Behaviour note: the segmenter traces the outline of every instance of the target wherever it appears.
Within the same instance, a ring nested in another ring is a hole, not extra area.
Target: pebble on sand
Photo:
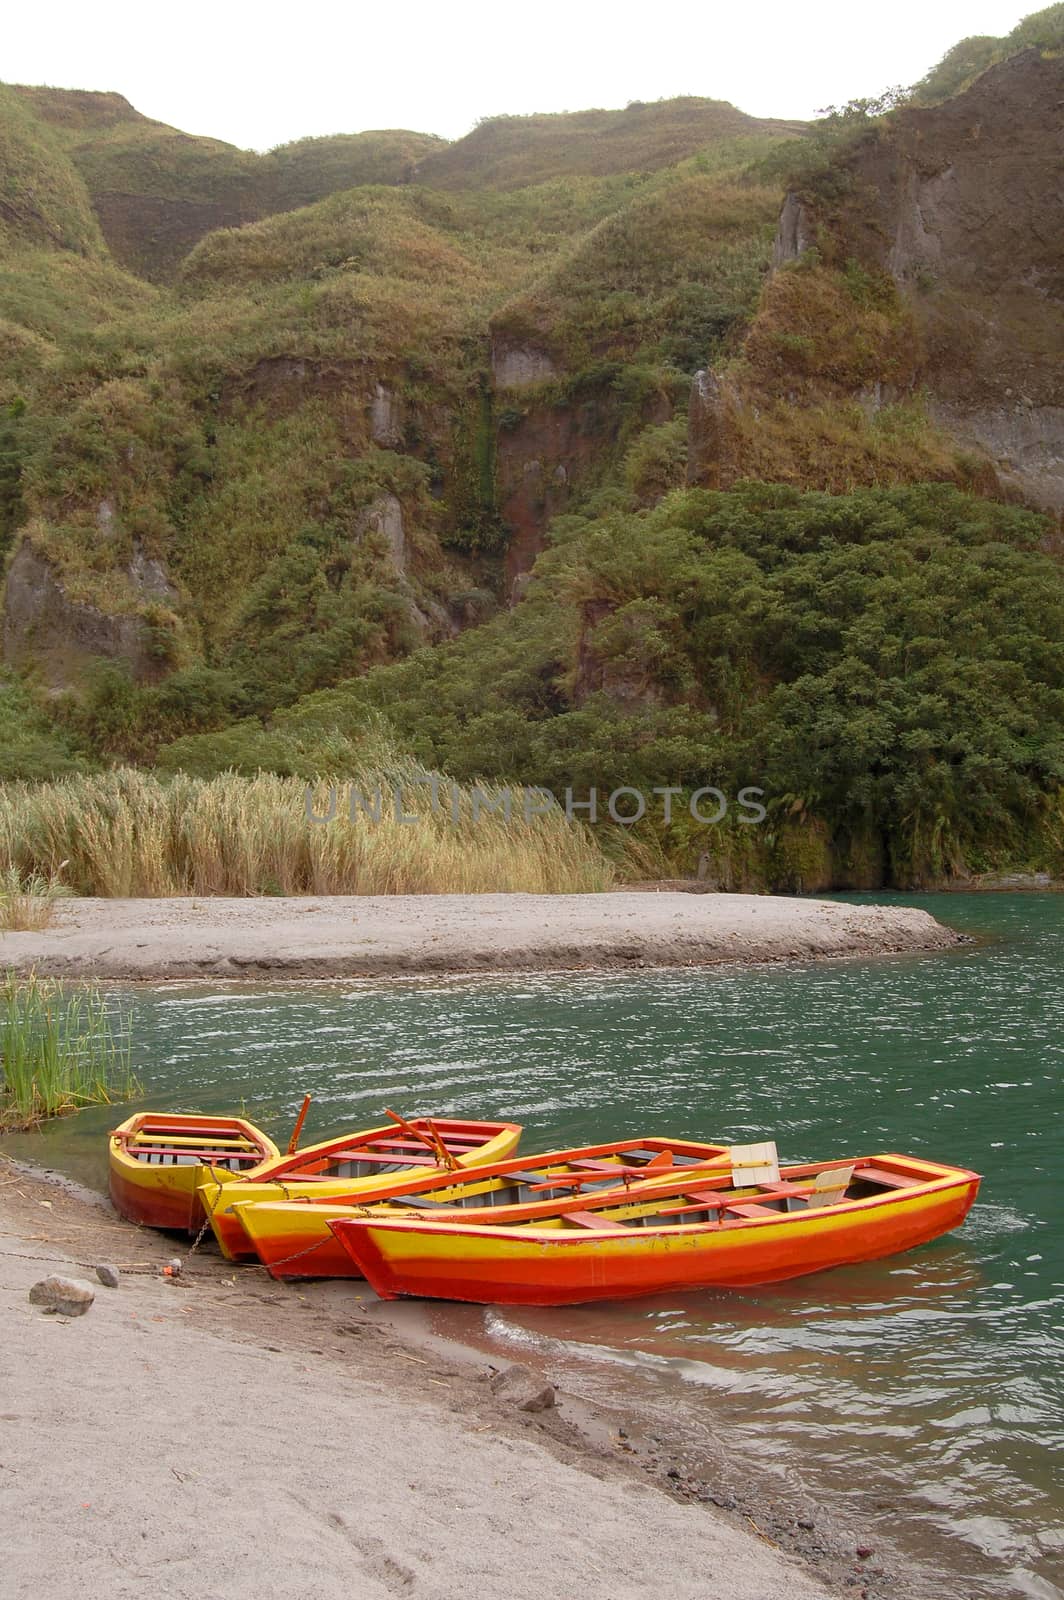
[[[549,1409],[556,1404],[555,1390],[552,1384],[526,1366],[514,1363],[494,1374],[490,1380],[490,1387],[495,1395],[521,1411],[534,1412]]]
[[[119,1270],[113,1265],[106,1263],[99,1263],[95,1268],[96,1275],[100,1283],[105,1286],[114,1289],[118,1288],[120,1280]]]
[[[69,1317],[80,1316],[89,1310],[95,1298],[95,1290],[88,1282],[56,1275],[52,1275],[35,1283],[29,1290],[29,1299],[31,1303],[42,1306],[46,1312],[52,1312]]]

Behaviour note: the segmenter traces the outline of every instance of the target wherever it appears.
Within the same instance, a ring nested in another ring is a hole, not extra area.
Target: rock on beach
[[[29,1290],[29,1299],[31,1303],[42,1307],[45,1311],[69,1317],[80,1316],[89,1310],[95,1299],[95,1290],[87,1281],[56,1275],[52,1275],[35,1283]]]

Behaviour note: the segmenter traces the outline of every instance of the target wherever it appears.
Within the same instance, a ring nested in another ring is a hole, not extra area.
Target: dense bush
[[[1038,830],[1064,774],[1064,605],[1056,563],[1041,551],[1042,519],[936,485],[835,497],[751,483],[730,493],[683,492],[645,513],[615,513],[597,521],[566,518],[523,607],[451,645],[295,705],[284,727],[353,730],[377,706],[423,757],[465,779],[484,777],[563,787],[670,784],[764,787],[778,810],[822,818],[834,838],[876,837],[902,880],[917,879],[998,853],[1022,853]]]

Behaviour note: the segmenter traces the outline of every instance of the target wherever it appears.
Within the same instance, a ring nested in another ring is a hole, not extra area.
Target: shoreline
[[[41,976],[153,982],[195,978],[367,978],[741,965],[943,951],[969,942],[920,909],[756,895],[662,891],[549,896],[510,894],[229,899],[198,897],[146,900],[86,898],[58,901],[51,926],[40,931],[0,933],[0,966],[19,974],[34,970]]]
[[[53,1528],[54,1559],[84,1574],[86,1560],[117,1596],[141,1591],[113,1585],[129,1556],[158,1572],[159,1539],[173,1543],[172,1517],[141,1546],[131,1531],[156,1516],[161,1485],[186,1500],[185,1487],[218,1468],[226,1485],[221,1503],[199,1500],[194,1548],[235,1600],[263,1593],[261,1569],[253,1583],[231,1494],[248,1462],[283,1448],[285,1540],[314,1551],[314,1587],[325,1598],[349,1594],[355,1573],[359,1595],[452,1596],[461,1584],[507,1569],[503,1591],[517,1600],[577,1585],[594,1600],[643,1595],[647,1582],[666,1583],[679,1600],[703,1600],[707,1573],[739,1600],[780,1593],[817,1600],[848,1591],[872,1600],[943,1597],[940,1578],[894,1547],[888,1520],[873,1528],[797,1484],[730,1460],[723,1445],[712,1461],[692,1459],[685,1440],[648,1433],[625,1398],[609,1408],[565,1390],[565,1370],[530,1353],[520,1357],[557,1386],[557,1407],[533,1413],[516,1410],[493,1392],[487,1379],[504,1362],[476,1341],[433,1326],[432,1307],[383,1305],[362,1281],[277,1283],[259,1266],[236,1266],[212,1252],[189,1257],[187,1242],[135,1227],[114,1215],[104,1198],[0,1155],[0,1301],[13,1381],[5,1423],[8,1473],[0,1473],[0,1504],[23,1532],[7,1548],[13,1598],[36,1594],[36,1523]],[[89,1279],[98,1260],[113,1260],[124,1270],[117,1292],[98,1287],[92,1311],[71,1323],[40,1315],[25,1299],[29,1283],[53,1270]],[[356,1526],[360,1514],[315,1452],[306,1465],[285,1406],[313,1418],[323,1406],[363,1496],[371,1479],[372,1535]],[[98,1470],[139,1405],[149,1405],[156,1432],[145,1469],[118,1485]],[[222,1406],[227,1420],[212,1452],[182,1421],[188,1406]],[[469,1493],[457,1525],[427,1551],[422,1519],[452,1513],[455,1484]],[[108,1524],[90,1532],[58,1514],[62,1503],[109,1504]],[[373,1462],[360,1461],[352,1410],[375,1439]],[[166,1280],[158,1269],[175,1251],[185,1258],[181,1279]],[[67,1371],[75,1345],[84,1353],[83,1385]],[[337,1556],[337,1539],[347,1568],[323,1567],[318,1545]],[[433,1462],[448,1464],[445,1487],[427,1479]],[[461,1568],[472,1545],[475,1575]],[[69,1439],[91,1451],[81,1462]]]

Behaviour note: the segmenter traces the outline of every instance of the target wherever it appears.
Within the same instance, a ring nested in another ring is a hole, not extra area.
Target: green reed
[[[19,978],[9,973],[0,982],[0,1131],[32,1128],[46,1118],[68,1114],[90,1104],[108,1104],[136,1097],[142,1089],[131,1067],[131,1010],[106,999],[96,986],[69,987],[60,982],[36,977]]]

